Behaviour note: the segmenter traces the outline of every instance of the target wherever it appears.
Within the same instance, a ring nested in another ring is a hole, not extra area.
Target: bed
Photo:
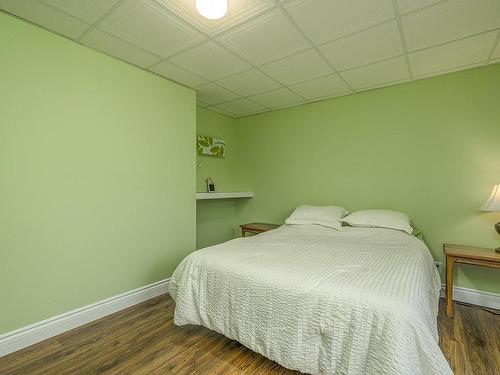
[[[285,225],[277,229],[249,238],[241,238],[196,251],[185,258],[172,275],[170,292],[176,303],[174,321],[176,325],[192,324],[205,326],[234,340],[290,369],[312,374],[426,374],[453,374],[439,347],[436,320],[440,286],[440,279],[428,249],[422,241],[406,233],[392,229],[374,228],[346,228],[340,231],[316,225]]]

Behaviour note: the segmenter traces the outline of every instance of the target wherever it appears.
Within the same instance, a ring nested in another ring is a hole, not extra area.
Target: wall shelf
[[[196,200],[202,200],[221,199],[225,199],[246,198],[250,198],[254,196],[254,192],[216,192],[210,193],[203,192],[199,193],[196,193]]]

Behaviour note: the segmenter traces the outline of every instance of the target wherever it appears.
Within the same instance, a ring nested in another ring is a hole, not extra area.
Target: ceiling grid
[[[199,106],[235,117],[239,117],[325,99],[461,70],[500,62],[500,0],[229,0],[228,14],[220,20],[207,20],[196,13],[194,0],[0,0],[0,9],[32,22],[84,45],[162,76],[196,90]]]

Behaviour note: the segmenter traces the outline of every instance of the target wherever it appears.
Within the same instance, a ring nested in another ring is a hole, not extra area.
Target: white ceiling
[[[89,47],[134,64],[197,90],[198,105],[235,117],[238,117],[399,83],[473,67],[500,62],[500,0],[229,0],[229,13],[221,20],[207,20],[197,14],[194,0],[0,0],[0,8],[66,36]]]

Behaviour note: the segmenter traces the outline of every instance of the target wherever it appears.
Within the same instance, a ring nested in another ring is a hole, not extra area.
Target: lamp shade
[[[483,206],[480,209],[480,211],[499,211],[500,213],[500,184],[496,184],[498,185],[495,185],[492,192],[490,196]]]

